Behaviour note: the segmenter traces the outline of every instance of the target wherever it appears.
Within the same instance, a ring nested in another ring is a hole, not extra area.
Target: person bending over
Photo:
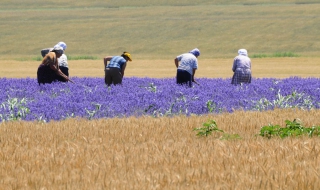
[[[122,80],[124,76],[124,72],[128,61],[132,61],[130,53],[126,52],[122,52],[124,53],[120,56],[108,56],[104,57],[104,61],[105,75],[105,84],[108,86],[112,85],[122,84]]]
[[[37,79],[39,84],[51,83],[57,80],[57,77],[55,76],[59,76],[62,77],[65,81],[69,81],[73,83],[74,82],[68,78],[70,77],[67,76],[60,70],[58,62],[58,58],[63,54],[63,48],[59,47],[61,46],[56,46],[47,54],[46,54],[38,68],[37,73]]]
[[[177,69],[176,79],[176,83],[179,84],[186,84],[190,86],[188,87],[192,87],[192,82],[199,84],[194,80],[195,73],[198,67],[198,61],[197,59],[199,55],[200,57],[200,53],[199,49],[196,48],[187,53],[182,54],[176,57],[174,60],[175,65]],[[180,61],[180,65],[179,63]]]
[[[41,50],[41,54],[43,58],[44,57],[55,47],[57,47],[59,46],[63,48],[64,53],[58,58],[58,62],[60,70],[67,76],[69,77],[69,70],[67,57],[65,53],[67,46],[65,42],[59,42],[52,48],[46,48]],[[59,75],[57,75],[57,80],[62,82],[66,82],[66,80],[62,77]]]
[[[243,83],[247,83],[247,84],[251,83],[252,74],[251,69],[251,60],[248,56],[247,50],[245,49],[239,49],[238,52],[238,56],[235,57],[233,63],[232,71],[234,72],[232,79],[231,84],[238,85]]]

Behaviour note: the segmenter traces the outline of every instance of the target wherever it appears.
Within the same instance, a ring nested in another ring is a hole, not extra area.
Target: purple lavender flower
[[[183,114],[187,115],[194,114],[200,115],[212,112],[232,112],[239,109],[246,110],[267,110],[277,108],[286,108],[295,107],[305,109],[320,109],[320,78],[306,78],[292,77],[284,79],[269,78],[253,79],[251,84],[247,84],[235,86],[230,84],[230,78],[225,79],[217,78],[199,78],[198,81],[201,85],[196,85],[191,88],[185,86],[177,85],[174,78],[166,78],[162,79],[129,77],[131,78],[124,78],[122,85],[107,87],[104,82],[103,78],[73,78],[76,84],[55,82],[51,84],[39,85],[36,80],[31,78],[17,79],[0,78],[0,121],[11,120],[60,120],[72,117],[81,117],[90,119],[103,118],[137,116],[146,115],[157,116],[170,116],[178,114]]]

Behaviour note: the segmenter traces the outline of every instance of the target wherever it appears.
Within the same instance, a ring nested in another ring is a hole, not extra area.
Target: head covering
[[[197,57],[198,56],[200,56],[200,52],[199,49],[196,48],[192,50],[188,53],[190,53]]]
[[[132,61],[131,54],[127,52],[125,52],[121,55],[127,57],[129,61]]]
[[[65,51],[67,47],[66,43],[62,42],[57,43],[54,47],[58,46],[63,47],[61,48]]]
[[[51,52],[55,52],[62,55],[64,53],[63,48],[59,46],[55,46],[51,51]]]
[[[248,56],[247,50],[245,49],[239,49],[238,52],[239,56],[240,55]]]

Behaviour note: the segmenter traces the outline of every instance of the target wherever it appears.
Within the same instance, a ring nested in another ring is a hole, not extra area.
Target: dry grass
[[[319,66],[320,58],[272,58],[252,59],[252,68],[253,76],[257,78],[285,78],[293,76],[306,77],[320,77],[320,64]],[[129,63],[126,69],[125,77],[147,77],[156,78],[175,77],[176,71],[173,60],[174,58],[171,60],[139,60],[137,59]],[[207,78],[227,78],[233,75],[232,69],[233,58],[227,59],[203,59],[199,56],[199,68],[196,73],[196,77]],[[17,78],[24,78],[28,77],[32,78],[36,78],[37,67],[41,62],[31,61],[25,61],[3,60],[0,64],[1,68],[0,73],[0,77]],[[104,77],[102,57],[101,60],[73,60],[69,61],[70,73],[71,77],[77,76],[78,77]]]
[[[211,115],[195,117],[152,118],[144,117],[140,118],[108,119],[89,121],[81,119],[71,119],[59,122],[51,122],[47,124],[32,122],[8,122],[0,124],[0,189],[300,189],[318,189],[320,185],[319,179],[320,169],[320,139],[316,137],[312,138],[305,137],[281,139],[275,138],[270,140],[257,136],[261,127],[270,123],[283,125],[285,119],[299,118],[304,122],[304,126],[320,125],[320,110],[309,111],[295,110],[276,110],[264,112],[245,112],[241,111],[231,114]],[[206,138],[198,138],[192,128],[199,127],[210,119],[214,119],[217,123],[219,128],[230,134],[238,134],[243,138],[236,140],[220,140],[221,133],[216,133]]]

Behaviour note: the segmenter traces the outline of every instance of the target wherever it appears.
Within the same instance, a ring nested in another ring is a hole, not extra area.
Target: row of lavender
[[[179,114],[189,115],[194,114],[198,115],[205,114],[212,112],[231,112],[235,110],[268,110],[276,107],[281,108],[320,109],[320,78],[303,78],[293,77],[284,79],[266,78],[261,79],[255,78],[251,84],[235,86],[230,84],[231,79],[215,79],[201,78],[197,80],[200,84],[190,88],[176,84],[174,78],[159,79],[149,78],[124,78],[123,85],[107,87],[102,78],[73,78],[76,84],[68,83],[55,83],[43,85],[38,85],[36,79],[27,78],[25,79],[14,79],[0,78],[0,121],[11,120],[60,120],[72,117],[82,117],[90,119],[99,118],[122,117],[148,115],[158,117]]]

